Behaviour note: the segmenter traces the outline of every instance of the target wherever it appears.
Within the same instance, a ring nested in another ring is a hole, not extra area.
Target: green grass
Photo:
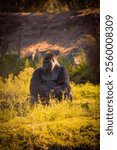
[[[73,149],[84,150],[99,150],[100,118],[99,105],[100,107],[99,95],[100,91],[99,89],[99,85],[94,85],[90,83],[82,84],[77,85],[71,82],[71,86],[73,95],[73,103],[68,100],[64,100],[60,103],[56,102],[53,98],[50,102],[51,105],[47,106],[43,106],[40,104],[34,106],[30,108],[29,98],[30,100],[29,91],[29,85],[32,74],[34,68],[27,67],[16,76],[10,75],[4,81],[2,77],[0,80],[0,150],[41,150],[39,149],[46,150],[64,150],[69,149],[69,150]]]

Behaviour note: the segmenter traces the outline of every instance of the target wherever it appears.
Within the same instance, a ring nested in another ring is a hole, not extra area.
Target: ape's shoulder
[[[33,75],[33,76],[38,75],[42,73],[42,68],[38,68],[34,70]]]
[[[59,78],[63,78],[63,76],[68,76],[68,74],[67,69],[63,66],[57,66],[57,69],[56,67],[55,71]]]
[[[66,83],[64,82],[69,83],[69,78],[67,70],[64,66],[58,66],[59,68],[57,72],[58,72],[58,81],[62,83]]]
[[[60,65],[61,66],[57,66],[57,67],[59,71],[59,72],[63,72],[67,70],[66,69],[65,67]]]

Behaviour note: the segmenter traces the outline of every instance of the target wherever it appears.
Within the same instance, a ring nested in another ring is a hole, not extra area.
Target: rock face
[[[8,41],[9,49],[12,51],[17,51],[19,48],[23,54],[25,54],[29,52],[33,52],[37,50],[41,51],[45,51],[49,49],[58,50],[62,53],[67,53],[72,51],[75,52],[74,49],[88,49],[92,48],[95,49],[99,43],[99,9],[84,9],[86,10],[78,11],[72,11],[60,13],[4,13],[0,14],[0,32],[1,38]],[[4,49],[3,47],[2,50]]]

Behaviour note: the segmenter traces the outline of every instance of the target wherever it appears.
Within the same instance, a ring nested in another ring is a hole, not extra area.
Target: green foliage
[[[82,84],[77,85],[71,82],[71,87],[73,95],[73,102],[69,102],[69,100],[64,100],[60,103],[56,102],[55,99],[51,99],[49,106],[44,106],[40,103],[30,108],[29,86],[30,80],[34,69],[26,65],[26,68],[22,71],[16,76],[10,74],[7,79],[0,78],[0,149],[4,150],[21,149],[19,150],[32,149],[41,149],[45,150],[50,149],[64,149],[95,150],[99,150],[99,114],[100,116],[99,109],[99,85],[94,85],[90,83]]]
[[[6,76],[10,73],[12,72],[17,73],[21,68],[20,69],[21,66],[19,64],[19,57],[18,57],[15,55],[0,55],[0,72],[2,76]]]
[[[98,82],[96,80],[96,76],[95,78],[94,73],[90,65],[88,64],[80,64],[75,71],[75,73],[74,71],[72,77],[71,75],[71,80],[76,82],[77,83],[84,83],[88,81],[94,83]]]
[[[65,68],[67,68],[70,78],[70,79],[76,83],[84,83],[89,82],[96,83],[97,81],[96,77],[92,68],[90,64],[89,63],[88,59],[83,50],[82,48],[79,55],[80,57],[80,63],[79,65],[75,65],[73,62],[73,60],[71,60],[67,59],[65,55],[60,55],[58,59],[61,65],[65,66]]]
[[[0,55],[0,74],[2,77],[6,77],[11,73],[15,74],[16,75],[22,70],[27,67],[32,66],[33,66],[31,62],[31,60],[30,62],[27,58],[23,57],[20,58],[20,56],[15,54],[3,54],[5,55]]]
[[[67,68],[70,78],[73,82],[78,83],[84,83],[90,81],[88,82],[96,83],[97,81],[97,80],[91,66],[90,65],[87,60],[85,55],[83,51],[81,50],[80,56],[81,61],[79,65],[75,65],[73,62],[68,59],[67,59],[65,55],[60,55],[58,58],[59,63]],[[5,54],[7,55],[0,56],[0,72],[1,76],[5,78],[6,77],[11,73],[15,74],[16,75],[22,70],[29,67],[36,68],[41,67],[43,58],[41,57],[36,61],[23,57],[19,57],[16,55],[11,55]]]

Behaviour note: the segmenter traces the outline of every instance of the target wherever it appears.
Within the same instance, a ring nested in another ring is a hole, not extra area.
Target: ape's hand
[[[57,95],[61,94],[62,90],[62,86],[58,86],[54,88],[54,93]]]

